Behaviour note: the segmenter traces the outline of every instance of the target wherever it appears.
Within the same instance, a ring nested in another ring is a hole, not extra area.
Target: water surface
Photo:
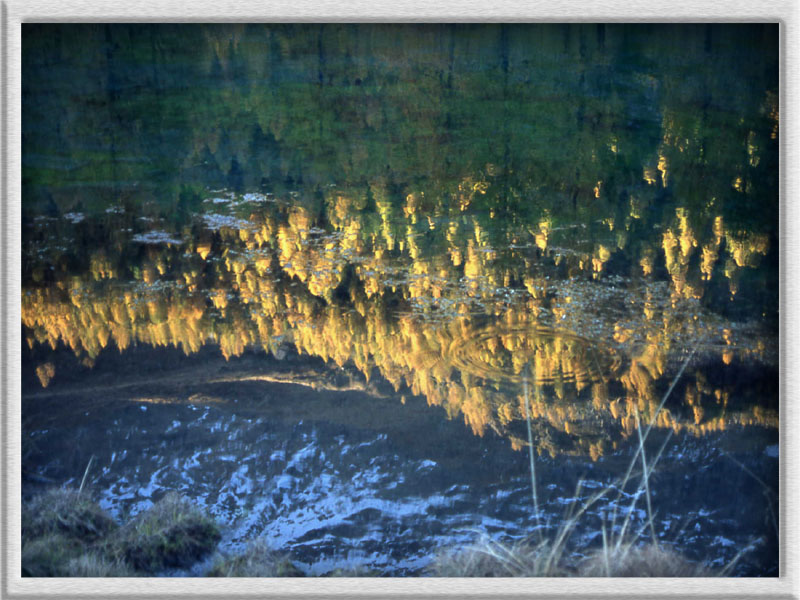
[[[646,541],[648,516],[637,478],[619,486],[649,423],[646,456],[659,459],[649,481],[656,536],[692,559],[721,567],[746,548],[733,574],[777,576],[778,402],[778,110],[777,25],[28,25],[23,26],[23,495],[50,485],[78,485],[92,455],[89,489],[118,519],[144,509],[172,489],[208,508],[225,527],[224,550],[264,535],[312,574],[362,564],[392,575],[419,575],[438,547],[470,543],[483,533],[504,541],[556,530],[569,510],[611,485],[574,531],[576,553],[597,545],[610,514],[626,514]],[[533,443],[538,514],[534,509],[528,448]]]

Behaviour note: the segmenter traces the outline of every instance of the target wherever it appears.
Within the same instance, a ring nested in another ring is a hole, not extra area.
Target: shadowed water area
[[[174,489],[211,513],[223,527],[222,551],[262,536],[310,575],[361,565],[389,575],[420,575],[438,548],[469,544],[484,533],[499,541],[551,534],[596,492],[609,488],[580,518],[572,534],[576,554],[602,545],[602,536],[625,528],[713,568],[724,566],[741,552],[732,575],[778,576],[778,31],[776,25],[122,25],[27,25],[23,25],[22,228],[22,496],[56,485],[84,486],[117,519],[137,514]],[[645,495],[637,452],[643,432],[646,461],[653,464]]]

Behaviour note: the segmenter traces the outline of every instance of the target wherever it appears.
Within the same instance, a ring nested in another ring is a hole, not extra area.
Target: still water
[[[22,435],[24,497],[48,485],[78,485],[93,455],[86,486],[117,519],[136,514],[173,489],[209,510],[224,526],[223,550],[263,535],[311,575],[358,564],[392,575],[419,575],[437,548],[468,544],[484,534],[505,541],[557,530],[565,516],[601,489],[608,492],[587,511],[574,531],[576,554],[600,545],[602,528],[621,524],[608,515],[627,514],[634,529],[710,566],[723,566],[743,550],[733,575],[778,575],[778,76],[777,25],[28,25],[23,27]],[[638,474],[621,485],[646,430],[645,453],[653,465],[648,510]]]

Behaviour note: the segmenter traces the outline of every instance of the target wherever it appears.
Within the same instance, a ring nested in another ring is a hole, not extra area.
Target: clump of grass
[[[109,563],[102,569],[104,573],[123,573],[121,566],[108,561],[96,550],[103,538],[118,527],[113,519],[86,495],[72,489],[59,488],[50,490],[24,503],[22,513],[22,575],[32,577],[55,577],[90,576],[88,572],[101,570],[100,564]],[[89,569],[90,564],[94,565],[94,569]],[[111,576],[105,574],[97,576]]]
[[[48,533],[23,544],[21,559],[23,577],[58,577],[67,576],[67,564],[72,560],[80,557],[85,551],[84,545],[77,539],[57,533]]]
[[[427,569],[427,574],[438,577],[560,577],[567,576],[590,577],[707,577],[718,575],[704,566],[690,561],[675,551],[650,543],[639,546],[628,544],[616,550],[599,549],[581,562],[572,561],[563,552],[553,557],[553,546],[546,541],[533,545],[523,541],[510,544],[485,539],[475,544],[456,551],[448,550],[438,553]]]
[[[324,577],[377,577],[383,574],[379,571],[362,565],[358,565],[350,567],[337,568],[322,575]]]
[[[116,524],[110,516],[86,496],[75,490],[59,488],[47,491],[23,505],[22,516],[22,539],[38,538],[50,534],[59,534],[85,542],[91,542],[107,534],[116,528]]]
[[[548,542],[530,543],[526,541],[519,541],[512,544],[503,544],[486,537],[473,545],[457,549],[445,549],[436,554],[432,562],[426,569],[426,573],[435,577],[555,577],[569,574],[561,565],[551,559],[553,549]]]
[[[219,556],[206,575],[210,577],[299,577],[304,575],[289,559],[288,555],[274,551],[263,538],[259,538],[250,542],[241,554],[227,557]]]
[[[111,560],[101,555],[94,553],[88,553],[69,560],[66,564],[63,576],[70,577],[132,577],[136,575],[134,571],[129,565],[122,561],[118,560]]]
[[[655,544],[649,543],[641,546],[629,546],[613,550],[595,552],[580,565],[579,575],[589,577],[707,577],[719,575],[703,565],[693,562],[671,549]]]
[[[217,523],[200,509],[175,493],[170,493],[148,510],[121,527],[84,493],[70,489],[55,489],[43,493],[24,505],[22,517],[22,575],[34,577],[122,577],[156,573],[170,567],[185,567],[195,562],[214,548],[221,538]]]
[[[170,567],[187,567],[212,551],[221,538],[219,527],[215,521],[188,500],[175,493],[170,492],[150,509],[138,515],[131,521],[120,528],[115,536],[109,539],[105,545],[108,554],[114,559],[126,562],[136,569],[150,573],[156,573]]]
[[[22,551],[22,575],[26,577],[130,577],[136,575],[130,566],[119,560],[111,560],[94,550],[89,549],[77,539],[58,534],[48,534],[24,544]]]

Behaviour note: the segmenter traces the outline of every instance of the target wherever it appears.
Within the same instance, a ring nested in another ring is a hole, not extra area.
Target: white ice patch
[[[75,224],[82,222],[86,217],[81,213],[71,212],[64,214],[64,218]]]
[[[734,546],[735,542],[722,536],[716,536],[711,544],[716,546],[718,545],[723,547],[727,547]]]
[[[247,221],[230,216],[215,214],[207,214],[202,216],[207,227],[212,230],[218,230],[224,227],[227,227],[237,229],[242,229],[251,227],[251,224]]]
[[[132,241],[147,244],[174,244],[181,245],[182,241],[172,236],[167,232],[154,230],[143,234],[137,234],[132,237]]]
[[[253,480],[247,476],[249,468],[248,465],[242,465],[237,471],[233,473],[229,480],[220,490],[221,493],[232,493],[240,497],[253,492]]]
[[[582,480],[582,488],[592,489],[596,489],[606,487],[602,482],[591,480]]]
[[[268,197],[269,196],[264,194],[258,193],[248,193],[243,195],[242,199],[246,202],[260,203],[267,202],[274,202],[274,198]]]
[[[316,444],[312,442],[294,454],[286,466],[287,469],[294,466],[298,471],[303,472],[303,463],[314,457],[317,451]]]
[[[138,497],[151,498],[154,491],[164,486],[160,485],[158,480],[161,473],[167,469],[163,467],[158,469],[151,474],[150,479],[147,485],[140,488],[137,492]]]
[[[499,529],[506,530],[508,526],[508,522],[495,518],[490,517],[483,515],[485,516],[481,516],[481,523],[482,527],[487,528],[494,528]]]

